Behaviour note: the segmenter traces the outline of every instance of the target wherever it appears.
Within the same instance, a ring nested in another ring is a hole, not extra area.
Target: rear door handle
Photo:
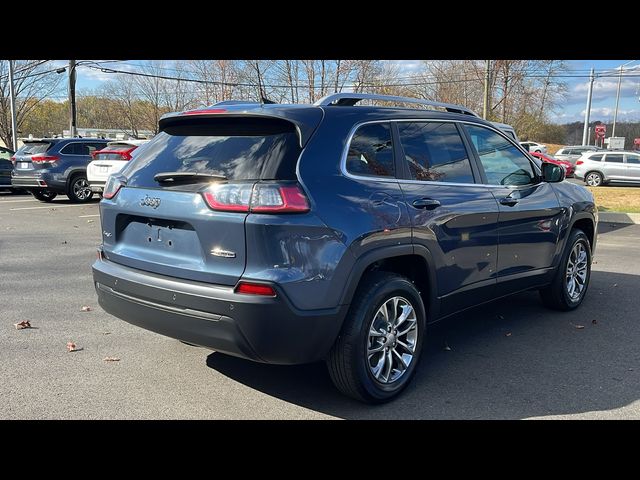
[[[519,201],[518,199],[511,197],[505,197],[501,199],[500,200],[500,204],[508,206],[515,206]]]
[[[437,208],[442,204],[437,200],[426,198],[421,198],[423,199],[418,199],[412,202],[413,207],[419,209],[424,209],[431,210]]]

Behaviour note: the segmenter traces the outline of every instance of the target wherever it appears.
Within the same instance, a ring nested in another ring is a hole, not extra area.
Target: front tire
[[[67,195],[70,200],[75,203],[84,203],[89,201],[93,198],[93,193],[87,180],[86,176],[82,175],[76,175],[70,180],[68,188]]]
[[[327,359],[329,373],[336,387],[346,395],[366,403],[381,403],[393,399],[409,384],[419,360],[425,335],[426,315],[422,299],[414,284],[405,277],[390,272],[376,272],[366,276],[359,287],[348,313],[341,331]]]
[[[567,311],[577,308],[583,301],[589,285],[591,269],[591,248],[588,237],[581,229],[573,229],[570,234],[561,260],[551,285],[539,291],[543,302],[547,307],[558,310]]]
[[[32,190],[31,192],[34,197],[35,198],[40,201],[48,203],[53,201],[56,197],[57,193],[49,191],[50,190]]]

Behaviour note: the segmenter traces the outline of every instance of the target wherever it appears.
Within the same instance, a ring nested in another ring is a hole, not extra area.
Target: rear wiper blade
[[[179,172],[162,172],[154,175],[154,180],[160,183],[175,182],[193,182],[197,183],[202,182],[207,182],[213,179],[220,180],[228,180],[224,175],[196,172],[189,172],[181,171]]]

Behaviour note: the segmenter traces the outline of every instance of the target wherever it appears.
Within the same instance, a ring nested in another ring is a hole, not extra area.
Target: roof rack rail
[[[408,97],[360,93],[336,93],[325,96],[314,103],[315,106],[327,106],[331,105],[344,106],[352,106],[362,100],[377,100],[401,103],[412,103],[430,106],[443,108],[448,112],[465,114],[479,117],[476,113],[471,110],[459,105],[438,102]]]

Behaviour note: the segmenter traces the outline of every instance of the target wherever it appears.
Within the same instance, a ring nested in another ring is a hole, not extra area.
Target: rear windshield
[[[46,152],[51,145],[51,143],[47,142],[28,142],[18,149],[15,155],[26,155],[37,154]]]
[[[179,125],[169,126],[153,138],[145,147],[130,163],[124,174],[128,177],[127,185],[147,187],[160,186],[153,178],[158,172],[193,172],[223,175],[229,180],[240,180],[295,179],[296,163],[301,151],[294,125],[286,121],[275,119],[245,118],[191,119],[181,121]]]
[[[95,160],[123,160],[123,156],[119,153],[116,153],[113,152],[109,153],[96,153],[94,157]]]

